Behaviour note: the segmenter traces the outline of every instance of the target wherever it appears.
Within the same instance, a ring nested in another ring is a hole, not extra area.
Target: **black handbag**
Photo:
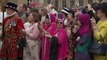
[[[18,42],[18,44],[19,48],[22,48],[26,46],[27,42],[26,38],[24,37],[22,37],[17,40]]]
[[[107,44],[104,43],[104,40],[100,34],[100,40],[96,41],[98,42],[93,42],[89,47],[89,52],[95,54],[105,56],[107,55]]]

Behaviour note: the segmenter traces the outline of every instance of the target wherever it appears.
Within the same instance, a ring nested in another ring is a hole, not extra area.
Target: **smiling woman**
[[[38,28],[38,24],[40,23],[38,23],[40,19],[39,18],[39,14],[37,13],[30,13],[28,17],[29,23],[30,21],[30,26],[28,27],[24,30],[23,29],[23,34],[27,35],[26,36],[27,41],[27,45],[24,49],[24,53],[23,56],[24,56],[23,60],[40,60],[39,56],[40,58],[39,54],[40,56],[40,36],[39,38],[40,34],[40,30]],[[35,33],[36,33],[36,34],[35,35]]]

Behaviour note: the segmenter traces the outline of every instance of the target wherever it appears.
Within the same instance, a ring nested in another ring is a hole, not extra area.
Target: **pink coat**
[[[58,36],[58,59],[56,60],[65,60],[66,56],[67,58],[68,46],[68,39],[66,30],[63,28],[61,29],[57,32],[58,34],[57,38]]]
[[[56,26],[56,22],[53,22],[49,29],[48,30],[48,31],[53,37],[56,33],[57,27]]]

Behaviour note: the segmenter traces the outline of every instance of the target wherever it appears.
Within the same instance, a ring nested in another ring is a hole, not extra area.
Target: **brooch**
[[[15,27],[13,26],[16,26],[16,22],[12,21],[11,23],[10,21],[9,28]]]

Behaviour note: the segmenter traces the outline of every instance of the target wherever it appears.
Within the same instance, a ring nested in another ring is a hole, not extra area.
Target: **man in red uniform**
[[[8,2],[5,7],[6,8],[7,16],[4,20],[4,28],[3,26],[4,31],[2,32],[4,32],[3,36],[3,40],[1,41],[3,41],[3,45],[0,52],[0,58],[2,58],[4,60],[18,60],[18,57],[20,57],[22,53],[19,53],[19,48],[17,42],[18,38],[22,36],[22,32],[21,32],[23,28],[24,30],[24,27],[22,22],[23,21],[19,19],[17,14],[17,10],[15,9],[17,9],[17,5],[13,3],[9,2]]]

